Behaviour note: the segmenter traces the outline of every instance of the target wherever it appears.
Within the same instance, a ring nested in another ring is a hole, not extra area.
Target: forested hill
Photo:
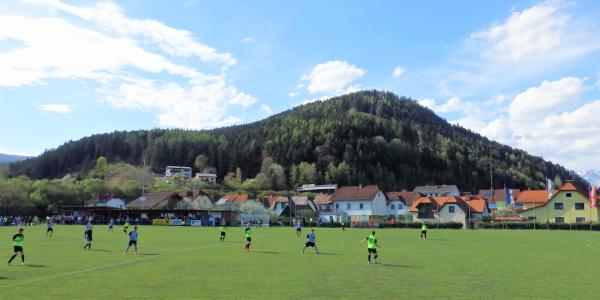
[[[84,172],[94,167],[97,157],[104,156],[111,162],[121,161],[140,166],[143,151],[147,149],[150,165],[157,172],[162,172],[166,165],[194,166],[195,158],[202,153],[208,158],[208,165],[215,167],[220,178],[239,167],[244,178],[255,177],[261,170],[261,162],[264,157],[270,157],[283,168],[287,182],[278,184],[289,187],[309,181],[330,182],[341,184],[378,184],[386,190],[409,188],[423,184],[457,184],[462,190],[471,191],[489,187],[490,147],[491,143],[494,169],[494,186],[500,188],[505,182],[512,188],[543,188],[546,177],[554,178],[557,174],[563,179],[573,179],[585,186],[581,178],[562,167],[516,149],[490,141],[461,127],[452,125],[415,101],[386,92],[362,91],[334,98],[330,100],[299,106],[260,121],[244,125],[201,131],[160,129],[100,134],[69,142],[38,157],[13,164],[10,171],[14,175],[26,175],[32,178],[60,177],[68,173]],[[310,175],[303,174],[312,168],[318,171]]]

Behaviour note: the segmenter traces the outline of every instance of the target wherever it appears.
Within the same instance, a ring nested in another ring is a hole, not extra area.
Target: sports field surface
[[[9,267],[6,262],[12,251],[12,237],[16,227],[0,227],[1,247],[5,259],[0,266],[0,299],[208,299],[429,299],[598,299],[600,295],[600,233],[575,231],[499,231],[429,230],[430,238],[426,241],[419,240],[419,231],[412,229],[379,229],[376,234],[381,245],[379,264],[368,264],[366,244],[357,245],[371,231],[366,229],[316,229],[316,242],[322,254],[316,255],[311,247],[302,255],[301,251],[308,228],[303,228],[302,237],[297,237],[294,228],[254,228],[252,253],[243,253],[243,228],[229,228],[226,243],[218,243],[219,228],[162,227],[142,226],[139,230],[140,255],[122,255],[128,239],[119,226],[110,234],[105,226],[95,225],[92,251],[83,251],[84,226],[56,226],[53,238],[44,238],[45,226],[25,227],[25,243],[26,263],[23,267],[18,256]]]

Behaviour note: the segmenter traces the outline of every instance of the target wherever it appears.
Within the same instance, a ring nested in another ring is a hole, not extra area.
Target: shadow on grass
[[[0,280],[11,280],[15,278],[3,277],[5,276],[0,276]]]
[[[421,267],[407,265],[391,264],[383,263],[379,265],[386,267],[399,268],[423,268]]]
[[[157,256],[161,254],[156,253],[141,253],[137,255],[140,256]]]
[[[93,249],[90,251],[95,252],[111,252],[110,250],[100,249]]]
[[[266,254],[274,254],[272,255],[280,254],[279,252],[267,251],[251,251],[251,253]]]
[[[50,266],[45,265],[31,264],[26,264],[25,266],[33,268],[47,268]]]
[[[319,255],[323,255],[328,256],[338,255],[339,254],[333,253],[323,252],[319,252],[318,256]]]

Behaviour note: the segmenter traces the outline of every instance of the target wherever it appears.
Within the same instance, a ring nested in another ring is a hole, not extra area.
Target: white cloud
[[[446,103],[439,105],[437,105],[435,100],[427,98],[418,101],[419,104],[428,108],[437,113],[457,112],[466,111],[473,106],[471,103],[467,103],[456,97],[452,97],[448,99]]]
[[[518,94],[512,102],[509,109],[511,118],[516,119],[538,119],[552,112],[577,104],[584,89],[584,78],[567,77],[556,81],[544,81],[540,86],[528,88],[525,92]]]
[[[208,128],[235,124],[241,122],[239,118],[225,115],[227,99],[235,98],[239,93],[232,87],[222,87],[223,83],[218,80],[207,84],[185,87],[173,82],[158,82],[139,78],[129,83],[124,83],[113,89],[103,90],[109,103],[118,109],[142,109],[157,112],[157,120],[162,126],[196,129]]]
[[[405,69],[400,66],[398,66],[393,70],[392,75],[393,78],[398,78],[402,76],[405,72]]]
[[[467,116],[460,119],[452,121],[449,122],[452,124],[459,125],[467,129],[469,129],[475,132],[479,132],[480,130],[486,126],[486,124],[485,123],[474,116]]]
[[[295,97],[299,95],[299,92],[291,92],[287,95],[290,97]]]
[[[38,109],[43,111],[56,113],[63,114],[69,114],[72,112],[72,108],[70,105],[62,104],[42,104],[38,106]]]
[[[573,16],[570,11],[571,4],[561,1],[546,1],[521,10],[515,11],[502,21],[469,35],[453,54],[445,65],[427,71],[432,80],[438,80],[440,92],[447,96],[475,94],[479,92],[499,91],[521,80],[528,80],[555,70],[585,56],[600,50],[600,31],[597,30],[598,22],[596,16],[588,16],[583,13]]]
[[[173,28],[155,20],[128,18],[122,8],[112,2],[101,2],[93,6],[78,6],[66,4],[57,0],[27,0],[23,1],[35,5],[29,8],[41,8],[41,12],[32,9],[31,16],[14,13],[0,16],[0,40],[14,40],[19,42],[18,46],[0,52],[0,86],[18,87],[29,85],[44,85],[48,79],[71,79],[89,81],[97,84],[106,102],[118,109],[144,110],[155,114],[160,125],[187,128],[206,128],[237,123],[241,121],[238,117],[227,116],[226,110],[231,106],[248,107],[258,101],[252,96],[239,91],[226,80],[226,69],[237,62],[231,54],[220,52],[199,42],[189,31]],[[214,70],[214,74],[200,72],[199,70]]]
[[[300,80],[307,81],[308,86],[306,87],[310,94],[323,93],[342,93],[348,90],[348,85],[355,80],[363,76],[365,71],[345,61],[340,61],[336,60],[316,65],[310,73],[303,76]]]
[[[108,2],[100,2],[94,6],[89,7],[69,5],[57,0],[24,0],[27,2],[70,14],[85,20],[94,22],[105,29],[112,30],[119,35],[136,36],[140,36],[154,43],[162,50],[169,54],[174,56],[187,57],[195,56],[206,62],[221,63],[227,65],[232,65],[237,62],[230,53],[222,53],[195,40],[193,36],[189,31],[173,28],[155,20],[147,19],[131,19],[126,17],[122,8],[114,3]]]
[[[571,17],[569,14],[563,12],[564,5],[558,1],[548,1],[536,5],[521,11],[515,11],[511,15],[504,23],[497,24],[486,30],[473,34],[472,38],[485,40],[489,43],[489,47],[486,51],[485,56],[496,59],[500,57],[505,60],[516,62],[524,58],[536,55],[547,53],[560,45],[567,24]]]
[[[242,39],[241,42],[245,44],[252,43],[256,42],[256,41],[255,37],[246,37]]]
[[[264,114],[269,114],[269,115],[273,113],[273,112],[270,106],[269,106],[265,104],[261,104],[261,112],[266,113]]]

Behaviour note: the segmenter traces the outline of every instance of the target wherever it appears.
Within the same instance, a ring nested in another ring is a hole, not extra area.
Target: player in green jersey
[[[367,241],[368,258],[368,262],[372,264],[371,258],[373,254],[373,263],[377,263],[378,254],[376,248],[380,247],[380,246],[376,237],[375,236],[375,231],[372,231],[372,234],[367,237],[358,244],[360,244],[365,243],[363,242]]]
[[[127,234],[127,231],[130,225],[128,221],[127,219],[123,225],[123,232]]]
[[[421,228],[421,233],[420,238],[421,240],[425,239],[426,241],[427,237],[427,233],[428,225],[423,222],[422,221]]]
[[[10,264],[19,253],[21,256],[22,264],[24,265],[25,260],[24,256],[23,245],[24,237],[24,233],[23,235],[24,230],[23,228],[19,228],[17,233],[13,236],[12,241],[13,239],[14,252],[11,258],[10,258],[8,262],[9,266]]]
[[[222,224],[220,227],[220,242],[224,242],[226,235],[227,228],[226,224]]]
[[[244,231],[245,236],[246,240],[246,244],[243,250],[247,252],[250,252],[250,248],[252,237],[252,231],[250,227],[250,224],[248,223]]]

